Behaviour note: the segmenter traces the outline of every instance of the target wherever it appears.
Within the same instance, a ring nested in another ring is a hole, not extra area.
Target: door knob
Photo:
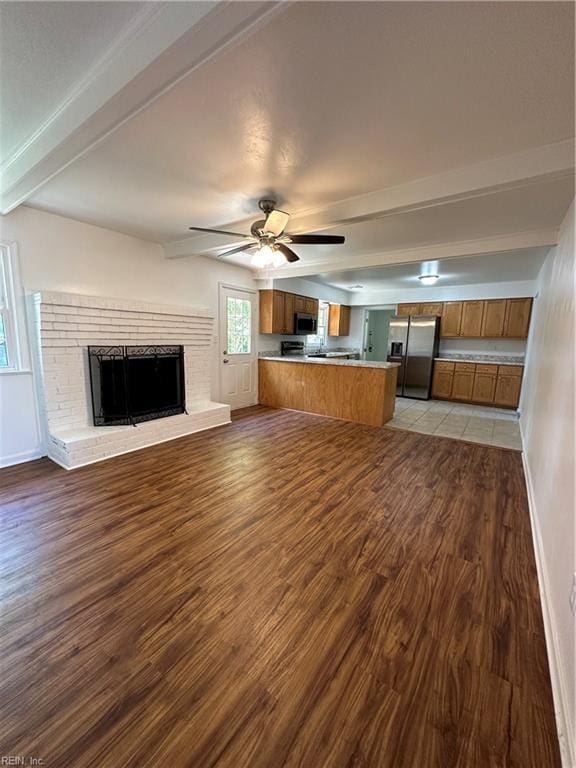
[[[224,359],[223,362],[223,363],[227,364],[229,361],[228,359]]]

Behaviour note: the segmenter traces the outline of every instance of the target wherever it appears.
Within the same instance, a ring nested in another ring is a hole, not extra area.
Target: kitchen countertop
[[[380,361],[369,361],[349,359],[342,359],[332,356],[329,358],[319,358],[300,356],[279,356],[260,356],[259,360],[294,363],[315,364],[341,366],[390,369],[400,367],[400,363],[392,363]]]
[[[489,364],[523,366],[525,362],[523,358],[488,356],[463,356],[453,357],[442,356],[434,358],[435,361],[452,362],[475,363],[480,364],[484,363]]]

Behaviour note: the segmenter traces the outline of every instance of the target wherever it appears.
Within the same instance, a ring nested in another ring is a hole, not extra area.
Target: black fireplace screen
[[[128,425],[185,412],[183,346],[136,346],[88,347],[89,364],[94,420],[95,426]]]

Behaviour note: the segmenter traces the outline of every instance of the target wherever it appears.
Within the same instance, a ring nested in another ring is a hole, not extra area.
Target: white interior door
[[[231,405],[232,409],[250,406],[257,403],[256,296],[257,293],[220,285],[220,400]]]

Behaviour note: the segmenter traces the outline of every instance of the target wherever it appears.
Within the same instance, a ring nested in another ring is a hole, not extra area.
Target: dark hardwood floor
[[[2,566],[0,754],[42,757],[45,766],[276,768],[282,766],[380,768],[557,768],[559,761],[521,458],[516,452],[410,432],[369,427],[292,412],[257,408],[238,414],[232,424],[68,473],[46,459],[0,471]]]

